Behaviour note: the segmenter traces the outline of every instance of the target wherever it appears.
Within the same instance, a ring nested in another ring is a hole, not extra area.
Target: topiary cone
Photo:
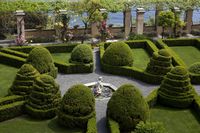
[[[108,103],[107,108],[107,117],[111,118],[112,119],[118,123],[120,127],[120,131],[124,131],[126,132],[133,131],[137,124],[141,121],[145,121],[148,119],[149,115],[149,109],[148,104],[147,104],[139,90],[134,86],[130,84],[125,84],[118,88],[119,89],[115,92],[113,94],[111,98]]]
[[[174,107],[181,108],[186,108],[190,106],[194,99],[195,90],[191,84],[188,71],[183,67],[179,66],[178,66],[176,67],[175,67],[169,72],[167,74],[164,78],[160,87],[158,91],[158,96],[159,100],[158,101],[162,104]]]
[[[40,75],[39,73],[32,65],[28,64],[24,64],[24,66],[23,64],[17,73],[14,81],[10,89],[9,90],[9,94],[12,95],[17,95],[28,96],[32,90],[34,80]]]
[[[46,48],[42,47],[37,47],[35,48],[30,52],[26,62],[30,64],[38,70],[40,74],[46,74],[44,73],[48,74],[53,77],[56,78],[57,74],[57,69],[54,64],[54,62],[50,53]]]
[[[154,52],[152,57],[151,57],[150,61],[147,66],[146,71],[147,72],[151,74],[157,75],[161,75],[163,76],[172,69],[173,65],[172,67],[172,59],[171,55],[166,51],[168,50],[162,49],[157,52]]]
[[[55,82],[54,78],[48,75],[44,74],[36,78],[36,79],[33,85],[33,89],[30,95],[26,105],[26,112],[32,117],[42,119],[51,118],[55,116],[58,105],[61,99],[61,93],[60,95],[59,85]]]
[[[88,120],[93,117],[95,116],[95,101],[94,96],[90,88],[87,87],[81,84],[77,84],[79,85],[75,85],[70,88],[69,89],[65,94],[58,110],[58,119],[60,124],[70,128],[78,127],[81,128],[86,128]]]

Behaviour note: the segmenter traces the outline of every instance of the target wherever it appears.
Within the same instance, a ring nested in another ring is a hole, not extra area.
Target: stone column
[[[98,26],[97,28],[98,24],[99,23],[95,22],[91,24],[91,33],[92,37],[97,37],[95,36],[99,35]]]
[[[192,28],[193,21],[192,20],[193,14],[193,10],[191,9],[188,10],[184,13],[186,13],[185,17],[186,27],[186,32],[189,33],[191,32]]]
[[[162,4],[158,4],[156,5],[155,18],[155,28],[157,35],[160,35],[162,32],[162,28],[160,25],[159,27],[158,20],[159,22],[158,18],[159,14],[163,9],[163,8]]]
[[[128,38],[128,37],[130,33],[132,24],[131,23],[131,9],[126,9],[124,12],[124,38]]]
[[[145,10],[142,8],[137,8],[136,22],[136,33],[139,34],[143,34],[144,24],[144,16]]]
[[[17,20],[17,33],[19,37],[20,35],[24,37],[25,39],[25,28],[24,24],[25,26],[24,19],[25,14],[23,10],[17,10],[15,16],[16,14]]]

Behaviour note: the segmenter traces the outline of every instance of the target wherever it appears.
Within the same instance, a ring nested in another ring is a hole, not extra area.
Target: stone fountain
[[[89,87],[93,93],[96,99],[102,99],[109,98],[111,97],[113,92],[116,91],[117,88],[113,85],[109,83],[105,83],[103,82],[103,78],[101,77],[100,76],[96,82],[86,83],[85,85]]]

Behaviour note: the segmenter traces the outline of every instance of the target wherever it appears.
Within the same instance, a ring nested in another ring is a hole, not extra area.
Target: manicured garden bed
[[[80,129],[68,129],[62,126],[61,126],[57,123],[57,119],[55,118],[47,120],[36,120],[29,117],[25,115],[19,117],[17,117],[13,119],[5,121],[0,123],[0,132],[3,133],[37,133],[56,133],[54,132],[61,133],[82,133],[84,132]]]
[[[200,125],[199,121],[200,119],[199,117],[194,110],[190,109],[181,109],[166,107],[161,105],[157,105],[152,108],[151,107],[150,114],[150,120],[153,121],[158,121],[162,122],[165,126],[166,129],[168,133],[195,133],[200,132]]]
[[[133,54],[133,62],[131,66],[116,66],[108,64],[103,61],[103,57],[106,50],[109,45],[111,45],[111,43],[104,43],[100,44],[100,49],[101,67],[102,71],[104,71],[104,72],[118,75],[122,75],[132,77],[143,81],[148,83],[155,84],[160,84],[162,80],[163,76],[164,75],[156,75],[146,72],[145,70],[147,66],[150,61],[150,57],[152,56],[154,52],[158,52],[158,49],[155,44],[148,40],[136,40],[132,41],[129,41],[123,42],[129,45]],[[113,58],[115,58],[114,56]]]
[[[168,39],[164,40],[158,40],[157,43],[157,47],[161,49],[162,48],[166,49],[169,51],[173,58],[173,65],[175,66],[180,65],[186,67],[190,72],[190,76],[192,83],[197,84],[199,84],[200,78],[200,74],[198,73],[199,67],[198,65],[194,67],[196,67],[194,71],[197,71],[194,73],[190,71],[190,67],[194,65],[195,64],[200,62],[200,39]]]
[[[93,62],[89,63],[78,63],[73,62],[73,63],[69,61],[70,59],[71,53],[73,49],[74,48],[78,45],[76,44],[55,44],[57,45],[53,45],[43,46],[48,49],[52,55],[55,63],[55,66],[58,67],[58,71],[61,73],[89,73],[93,71]],[[1,63],[16,67],[20,67],[24,64],[29,53],[34,47],[38,47],[36,46],[23,46],[21,47],[13,47],[5,48],[1,49],[0,54],[1,61],[0,62]]]

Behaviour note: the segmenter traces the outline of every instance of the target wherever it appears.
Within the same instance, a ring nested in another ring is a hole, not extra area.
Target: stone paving
[[[95,49],[94,52],[94,56],[95,68],[93,73],[87,74],[58,74],[57,81],[60,85],[60,88],[63,96],[69,87],[78,83],[83,83],[83,84],[91,82],[97,81],[98,77],[101,76],[103,77],[103,82],[110,83],[117,87],[121,86],[122,84],[129,83],[133,84],[140,89],[143,95],[146,96],[150,93],[153,89],[158,87],[158,85],[153,85],[147,84],[138,80],[132,78],[121,76],[114,75],[103,73],[100,69],[100,60],[99,53],[98,49]],[[96,113],[97,123],[98,133],[108,133],[106,126],[106,112],[107,104],[108,100],[96,100]],[[194,87],[196,88],[198,93],[200,93],[200,85],[198,85]]]

